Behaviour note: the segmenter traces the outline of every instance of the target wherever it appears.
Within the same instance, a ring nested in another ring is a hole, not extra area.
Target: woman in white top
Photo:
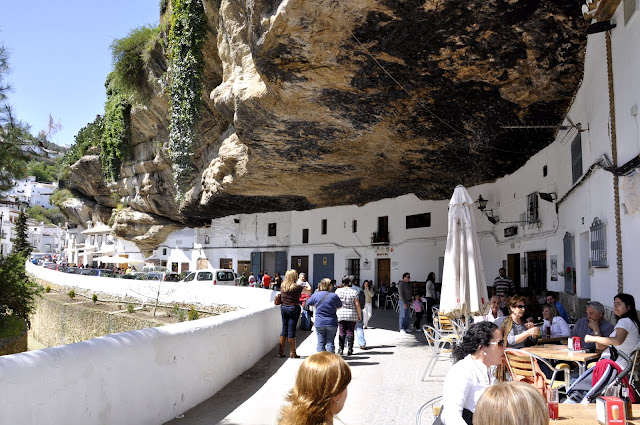
[[[432,308],[436,303],[436,296],[435,279],[436,277],[434,272],[430,272],[427,278],[425,288],[426,308],[426,312],[427,324],[432,325],[433,323],[433,315]]]
[[[622,293],[614,296],[614,313],[619,319],[612,333],[607,337],[599,335],[586,335],[584,339],[586,343],[595,342],[597,349],[602,349],[609,345],[614,345],[618,350],[630,355],[640,341],[640,336],[639,332],[640,322],[637,314],[634,296]],[[609,357],[609,352],[608,347],[603,353],[602,357]],[[625,362],[621,362],[621,357],[617,362],[623,367]]]
[[[571,335],[569,327],[565,320],[559,315],[555,306],[546,304],[543,308],[542,313],[543,315],[542,338],[549,337],[553,338],[558,337],[567,337]],[[550,331],[550,335],[546,334],[549,329]]]
[[[474,411],[479,398],[488,387],[496,383],[496,378],[489,372],[489,367],[500,364],[503,354],[503,340],[501,330],[492,322],[480,322],[470,326],[461,343],[456,346],[453,355],[456,362],[449,371],[444,382],[443,393],[443,409],[439,421],[446,425],[471,425]]]

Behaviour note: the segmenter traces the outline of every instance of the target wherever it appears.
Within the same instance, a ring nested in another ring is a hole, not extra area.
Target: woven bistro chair
[[[544,359],[540,357],[522,350],[507,348],[504,353],[505,358],[508,366],[508,370],[512,380],[522,380],[532,383],[537,379],[543,379],[548,388],[563,388],[565,393],[569,388],[571,384],[570,379],[570,367],[566,364],[552,365]],[[550,380],[540,371],[539,364],[544,364],[553,373]]]
[[[416,425],[432,425],[441,412],[442,396],[438,396],[430,400],[421,406],[417,413],[416,420]]]
[[[423,325],[422,329],[426,338],[427,343],[430,347],[432,351],[432,355],[428,362],[422,377],[423,382],[427,376],[430,376],[437,362],[441,356],[448,356],[448,360],[450,360],[450,356],[453,348],[458,340],[452,335],[443,335],[436,329],[428,325]]]

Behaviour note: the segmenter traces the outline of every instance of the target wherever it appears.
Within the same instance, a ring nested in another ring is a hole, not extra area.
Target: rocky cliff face
[[[446,199],[457,184],[473,185],[491,181],[515,170],[553,139],[555,129],[509,132],[502,127],[516,123],[559,125],[581,80],[586,39],[579,1],[498,0],[480,1],[425,0],[407,1],[385,0],[317,1],[289,0],[221,0],[204,2],[209,29],[205,52],[205,80],[201,138],[193,152],[198,170],[192,188],[178,204],[165,145],[168,137],[168,109],[162,83],[155,83],[157,94],[150,106],[132,110],[133,158],[123,165],[123,179],[109,185],[102,180],[97,157],[86,157],[74,166],[71,186],[99,204],[112,209],[116,197],[126,200],[130,208],[118,213],[116,229],[128,239],[142,237],[151,230],[142,225],[133,233],[122,230],[138,220],[133,210],[143,213],[145,218],[174,225],[198,225],[217,217],[240,213],[298,209],[367,202],[412,192],[421,198]],[[150,81],[160,81],[168,65],[159,51],[149,72]]]

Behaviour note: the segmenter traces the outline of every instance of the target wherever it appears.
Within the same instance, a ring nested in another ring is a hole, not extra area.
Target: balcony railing
[[[385,245],[390,243],[389,240],[389,232],[382,232],[378,231],[380,232],[373,232],[371,238],[371,244]]]

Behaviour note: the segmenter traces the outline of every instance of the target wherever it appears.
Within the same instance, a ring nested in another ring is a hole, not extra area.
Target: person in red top
[[[271,278],[265,270],[262,280],[262,284],[263,288],[269,289],[271,281]]]

